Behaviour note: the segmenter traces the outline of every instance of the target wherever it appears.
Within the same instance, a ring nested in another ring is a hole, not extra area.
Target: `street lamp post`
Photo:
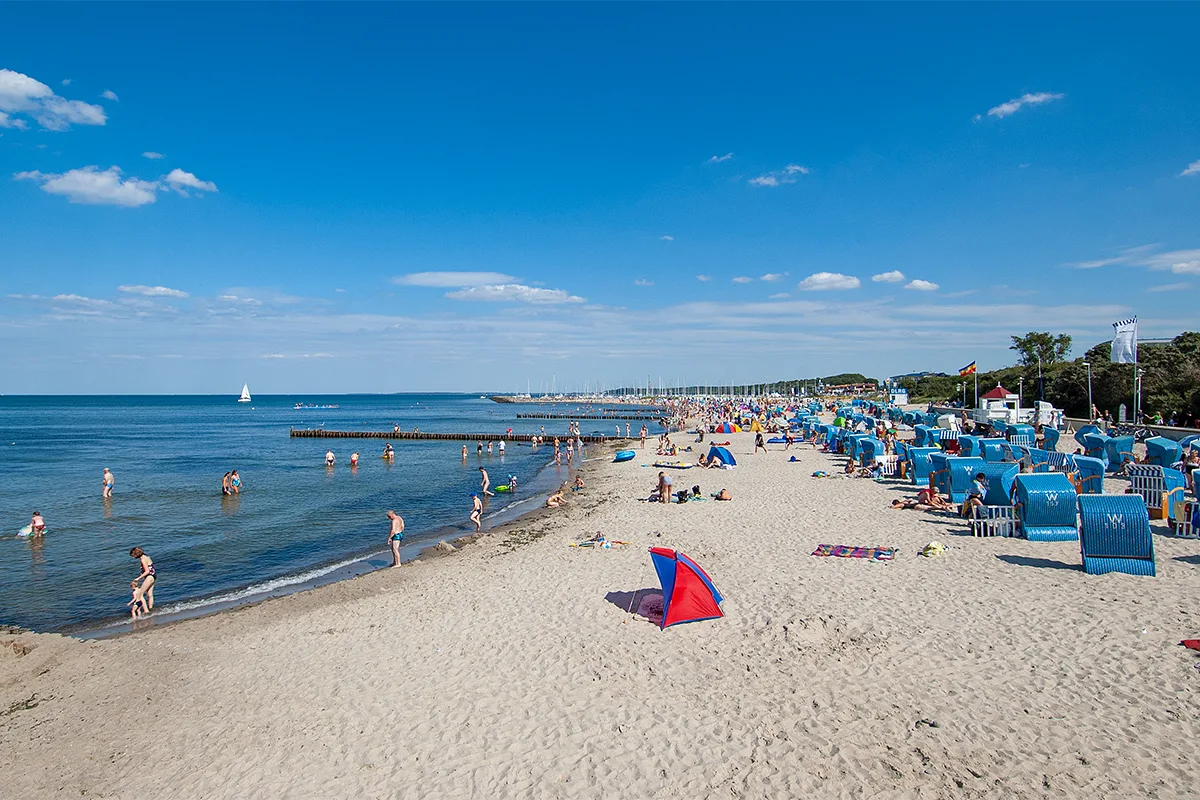
[[[1023,376],[1019,376],[1018,381],[1019,392],[1018,393],[1018,412],[1023,405]]]
[[[1088,415],[1090,421],[1093,416],[1093,410],[1092,386],[1091,365],[1089,361],[1084,361],[1083,364],[1087,371],[1088,395]]]

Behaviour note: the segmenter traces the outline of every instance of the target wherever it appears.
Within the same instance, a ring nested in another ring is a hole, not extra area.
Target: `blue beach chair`
[[[1015,480],[1015,503],[1023,536],[1032,541],[1068,541],[1078,538],[1076,492],[1067,475],[1060,473],[1042,473],[1038,474],[1019,474]]]
[[[1003,461],[1006,456],[1005,450],[1007,443],[1006,439],[995,437],[979,439],[979,456],[989,463],[998,463]]]
[[[981,437],[973,435],[961,435],[958,437],[959,447],[959,454],[964,457],[975,457],[980,456],[980,451],[978,443]]]
[[[1110,471],[1117,472],[1122,471],[1126,464],[1137,463],[1133,453],[1135,436],[1121,436],[1119,437],[1109,437],[1105,442],[1105,449]]]
[[[1078,500],[1081,521],[1080,532],[1080,544],[1084,570],[1089,574],[1101,574],[1112,572],[1151,576],[1156,574],[1153,542],[1145,503],[1139,495],[1081,495]]]
[[[949,495],[952,502],[958,504],[964,502],[976,474],[984,471],[985,462],[981,459],[973,457],[969,458],[952,456],[946,459],[946,467],[948,474],[948,489],[945,493]]]
[[[930,482],[930,477],[934,468],[931,458],[935,454],[942,455],[940,448],[909,446],[907,450],[908,458],[908,473],[913,483],[919,486],[927,486]]]
[[[1170,467],[1182,459],[1182,447],[1179,443],[1165,437],[1157,436],[1146,439],[1144,443],[1146,450],[1146,458],[1145,463],[1165,467]]]
[[[1019,465],[1015,463],[1004,464],[984,463],[972,471],[972,477],[978,473],[982,473],[986,476],[988,489],[983,499],[984,505],[995,506],[1006,506],[1012,504],[1012,493],[1016,477],[1019,473]]]
[[[1105,467],[1101,460],[1085,456],[1072,456],[1070,460],[1073,467],[1073,474],[1077,483],[1079,494],[1103,494]]]

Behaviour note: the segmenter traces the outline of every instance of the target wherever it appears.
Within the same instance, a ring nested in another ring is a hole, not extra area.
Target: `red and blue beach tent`
[[[705,571],[686,555],[667,548],[650,548],[651,558],[663,589],[663,614],[661,628],[683,623],[724,617],[719,605],[723,598]]]

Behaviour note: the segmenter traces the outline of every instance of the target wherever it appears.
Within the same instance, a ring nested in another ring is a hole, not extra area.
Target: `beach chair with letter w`
[[[1084,570],[1089,574],[1104,574],[1110,572],[1122,572],[1127,574],[1152,576],[1156,575],[1153,542],[1146,507],[1140,495],[1081,495],[1078,499],[1081,520],[1080,544]]]

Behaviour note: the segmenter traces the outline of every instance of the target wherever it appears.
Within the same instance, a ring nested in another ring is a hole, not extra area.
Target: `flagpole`
[[[978,390],[978,369],[976,364],[976,368],[974,372],[975,402],[975,407],[978,408],[979,393]]]

